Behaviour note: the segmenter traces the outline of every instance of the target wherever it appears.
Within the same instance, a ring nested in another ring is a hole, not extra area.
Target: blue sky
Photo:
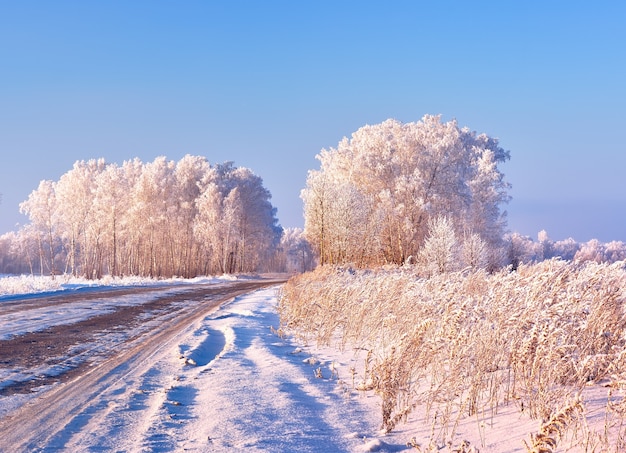
[[[571,237],[582,242],[593,238],[626,241],[626,152],[623,133],[626,129],[626,3],[615,1],[492,2],[242,1],[106,1],[38,1],[0,2],[0,234],[26,221],[18,213],[18,206],[43,178],[56,180],[78,160],[102,157],[117,163],[137,157],[147,162],[162,154],[175,161],[187,154],[203,155],[215,163],[231,160],[256,172],[271,192],[282,226],[303,226],[300,193],[309,169],[319,168],[314,156],[364,125],[395,118],[404,122],[417,121],[425,114],[441,114],[444,120],[456,118],[460,125],[499,138],[502,146],[511,151],[511,160],[501,168],[513,186],[509,206],[509,229],[534,237],[543,228],[554,241]]]

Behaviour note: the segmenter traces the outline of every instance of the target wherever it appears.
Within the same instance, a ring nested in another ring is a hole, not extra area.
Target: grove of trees
[[[559,258],[567,261],[605,263],[612,263],[626,260],[626,244],[621,241],[602,242],[596,239],[592,239],[584,243],[580,243],[571,238],[558,241],[550,240],[547,231],[543,230],[538,233],[536,242],[529,237],[515,233],[507,235],[506,239],[509,249],[508,263],[515,267],[520,263],[535,263],[554,258]]]
[[[19,207],[31,221],[10,237],[11,256],[20,258],[11,260],[12,271],[50,274],[69,273],[90,278],[98,278],[106,274],[114,276],[131,275],[159,277],[207,275],[211,274],[258,271],[273,263],[275,250],[281,238],[282,230],[276,218],[276,210],[270,202],[271,194],[263,185],[263,181],[250,170],[227,163],[212,165],[203,157],[187,155],[177,162],[160,157],[149,163],[134,159],[120,165],[99,160],[79,161],[57,181],[44,180]]]
[[[505,258],[503,238],[506,226],[505,214],[500,207],[510,199],[507,192],[509,187],[497,165],[509,159],[509,153],[500,147],[497,140],[459,127],[455,121],[442,122],[440,117],[427,115],[417,122],[405,123],[390,119],[379,124],[365,126],[341,141],[336,148],[324,149],[316,156],[321,163],[320,170],[309,171],[305,189],[300,194],[304,202],[305,235],[319,257],[320,264],[351,264],[361,267],[403,263],[428,258],[420,255],[425,244],[431,244],[426,249],[433,253],[434,241],[426,243],[429,233],[439,232],[446,235],[448,248],[465,251],[453,259],[457,262],[464,256],[472,261],[461,265],[500,266]]]
[[[135,158],[120,165],[99,160],[79,161],[57,181],[44,180],[19,207],[31,221],[17,231],[0,236],[0,273],[72,274],[89,278],[130,275],[161,277],[261,271],[304,272],[319,264],[348,265],[364,268],[385,265],[418,264],[423,275],[434,275],[468,268],[494,270],[507,265],[536,262],[557,257],[577,261],[611,262],[626,259],[626,244],[616,241],[605,244],[595,240],[580,244],[571,239],[553,242],[543,230],[536,240],[506,231],[506,213],[502,208],[509,200],[509,186],[498,166],[509,159],[509,152],[500,147],[497,139],[459,127],[455,120],[443,122],[440,116],[427,115],[417,122],[404,123],[391,119],[375,125],[367,125],[340,141],[336,148],[323,149],[317,156],[321,169],[310,171],[303,191],[304,228],[281,229],[262,179],[246,168],[235,167],[232,162],[212,165],[204,157],[187,155],[177,162],[160,157],[146,164]]]
[[[284,272],[297,273],[309,271],[314,269],[316,265],[316,258],[308,241],[305,239],[303,230],[300,228],[286,228],[283,232],[279,248],[277,251],[277,265],[276,269]]]

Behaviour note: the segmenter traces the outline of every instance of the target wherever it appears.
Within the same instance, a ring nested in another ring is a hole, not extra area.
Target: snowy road
[[[173,310],[153,304],[164,296],[144,291],[125,307],[143,305],[142,315],[134,314],[132,320],[145,319],[143,323],[129,322],[131,334],[122,335],[119,329],[94,329],[87,349],[95,358],[76,366],[80,373],[65,373],[72,377],[25,393],[11,391],[0,393],[0,446],[1,452],[114,451],[141,452],[198,451],[262,451],[283,452],[405,450],[405,444],[377,440],[379,416],[374,395],[356,399],[346,384],[331,373],[342,363],[331,363],[276,335],[271,328],[279,327],[275,308],[277,286],[255,291],[235,285],[221,295],[211,296],[214,303],[193,304],[188,300],[197,290],[186,288],[184,297],[169,293]],[[75,320],[84,307],[65,303],[66,315]],[[10,365],[3,364],[3,384],[9,386]],[[54,327],[72,331],[84,319],[73,324]],[[25,328],[24,323],[14,319],[14,327]],[[218,303],[241,294],[220,308]],[[5,324],[0,310],[0,332]],[[35,303],[29,309],[44,309]],[[31,369],[47,367],[30,364]]]
[[[70,380],[84,372],[90,366],[124,348],[124,344],[139,337],[139,341],[146,341],[151,332],[177,319],[183,321],[213,308],[218,304],[241,293],[277,282],[272,281],[261,281],[214,282],[210,284],[167,285],[159,287],[107,288],[94,291],[92,287],[86,291],[54,293],[0,301],[0,396],[27,392],[32,389],[57,382]]]

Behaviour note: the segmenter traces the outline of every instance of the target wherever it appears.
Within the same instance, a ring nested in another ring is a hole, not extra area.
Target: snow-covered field
[[[174,340],[161,345],[115,370],[80,409],[64,412],[54,421],[59,431],[43,436],[44,442],[28,446],[28,451],[95,451],[162,452],[179,451],[220,452],[225,451],[296,452],[430,451],[426,444],[418,448],[406,445],[413,439],[428,439],[433,428],[420,411],[410,414],[407,423],[400,423],[389,435],[380,431],[381,414],[380,398],[372,392],[357,391],[363,354],[349,350],[343,352],[301,344],[277,331],[279,320],[276,311],[278,286],[239,297],[181,330]],[[441,451],[514,453],[527,451],[520,439],[537,430],[539,422],[523,415],[512,407],[486,417],[478,416],[465,419],[456,427],[458,443],[440,447]],[[31,404],[47,392],[53,392],[58,385],[40,389],[30,395],[0,396],[0,418],[18,407]],[[599,408],[604,404],[606,389],[596,389]],[[564,441],[561,451],[567,451],[568,442]],[[54,318],[54,312],[41,315]],[[491,439],[487,445],[481,441],[486,438]]]
[[[227,275],[216,277],[200,277],[192,279],[173,278],[169,279],[155,279],[140,277],[116,277],[106,276],[99,280],[93,280],[77,277],[62,275],[56,277],[29,275],[7,275],[0,274],[0,301],[9,299],[13,296],[30,294],[37,295],[48,292],[70,291],[91,289],[98,290],[109,288],[127,286],[146,286],[169,285],[196,283],[214,283],[236,279],[236,277]]]

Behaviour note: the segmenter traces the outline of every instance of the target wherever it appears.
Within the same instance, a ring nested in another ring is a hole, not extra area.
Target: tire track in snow
[[[255,282],[235,283],[221,295],[210,298],[208,302],[181,309],[181,314],[166,325],[156,326],[149,332],[126,344],[118,354],[97,364],[73,380],[53,387],[6,416],[0,422],[0,451],[56,451],[61,449],[76,436],[82,436],[81,428],[91,424],[91,419],[104,417],[112,410],[110,390],[122,392],[129,391],[127,382],[132,381],[150,371],[153,363],[174,346],[177,336],[199,318],[205,316],[225,301],[254,289],[278,283],[276,280]]]
[[[225,334],[226,346],[221,356],[203,368],[188,368],[179,383],[180,387],[197,389],[188,419],[184,421],[184,426],[174,432],[164,423],[154,427],[156,432],[172,434],[170,443],[158,443],[151,439],[140,445],[141,449],[151,451],[169,451],[174,447],[188,451],[213,452],[273,452],[277,451],[318,452],[322,451],[345,452],[365,451],[363,437],[377,436],[378,416],[354,399],[346,399],[337,378],[330,379],[328,364],[320,363],[313,365],[306,360],[309,356],[288,339],[282,339],[269,329],[278,325],[274,294],[269,290],[260,290],[222,308],[202,322],[203,329],[221,330]],[[325,379],[315,378],[315,369],[319,366],[324,367]],[[387,445],[386,451],[397,451],[407,447]]]

